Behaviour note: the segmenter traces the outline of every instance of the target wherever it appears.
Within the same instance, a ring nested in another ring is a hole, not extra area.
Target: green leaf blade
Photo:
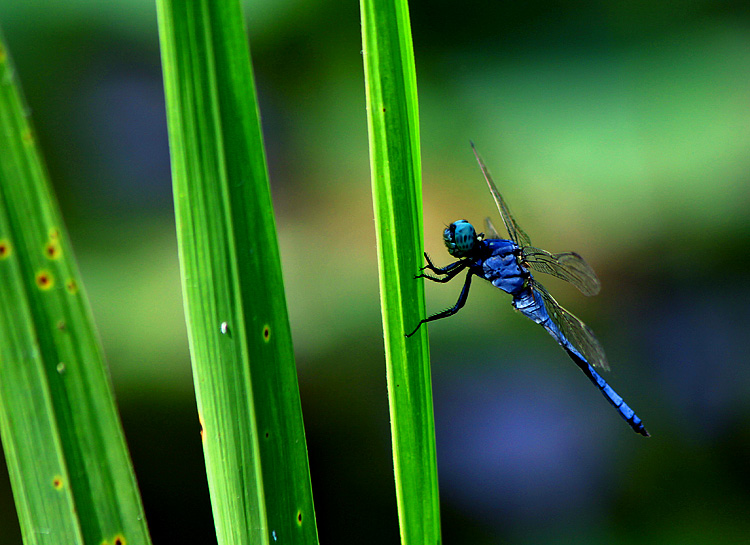
[[[397,499],[402,544],[440,543],[439,499],[429,356],[425,327],[409,340],[403,335],[415,326],[424,314],[424,295],[422,284],[413,279],[421,264],[422,247],[421,176],[416,79],[407,1],[403,0],[361,0],[362,30],[373,192],[380,273],[381,302],[385,337],[387,374]]]
[[[10,60],[0,38],[0,156],[0,377],[0,428],[25,543],[112,543],[149,544],[150,540],[102,354],[71,247],[47,179]]]
[[[167,103],[176,215],[186,313],[197,398],[203,429],[205,458],[219,543],[317,543],[317,538],[301,408],[255,90],[240,7],[236,1],[184,2],[161,0],[157,3]]]

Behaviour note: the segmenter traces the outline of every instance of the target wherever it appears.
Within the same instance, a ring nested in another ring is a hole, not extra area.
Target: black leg
[[[438,274],[443,274],[443,272],[441,268],[439,268],[435,267],[431,260],[426,252],[424,252],[424,256],[428,263],[428,264],[421,268],[420,270],[430,269],[432,271]]]
[[[429,264],[421,268],[421,270],[429,269],[433,272],[437,274],[447,274],[451,270],[463,263],[463,260],[460,260],[441,268],[435,267],[431,260],[426,252],[423,253],[428,263]]]
[[[415,276],[415,278],[425,278],[437,282],[445,283],[449,281],[464,269],[469,264],[464,260],[460,260],[441,268],[435,267],[426,253],[425,252],[425,257],[428,261],[428,265],[424,266],[420,270],[428,269],[436,274],[445,275],[445,278],[437,278],[428,274],[423,273]]]
[[[420,321],[416,328],[412,332],[405,335],[406,337],[410,337],[419,330],[422,324],[454,315],[464,306],[467,300],[473,273],[470,270],[467,274],[465,282],[457,302],[453,307],[440,312]],[[434,279],[437,281],[445,281],[442,279]]]

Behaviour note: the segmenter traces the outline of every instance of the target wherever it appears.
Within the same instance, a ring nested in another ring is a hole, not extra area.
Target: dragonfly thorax
[[[444,231],[444,242],[449,252],[452,256],[460,258],[468,256],[474,249],[478,240],[477,234],[472,224],[465,220],[459,220],[450,224]]]

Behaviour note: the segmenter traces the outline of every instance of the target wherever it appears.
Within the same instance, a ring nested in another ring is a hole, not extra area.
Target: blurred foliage
[[[425,247],[439,265],[449,262],[440,237],[445,224],[462,217],[478,223],[494,210],[467,143],[473,138],[517,217],[536,244],[551,251],[578,250],[594,266],[604,285],[600,296],[587,300],[553,279],[544,284],[598,333],[614,370],[606,378],[644,420],[653,438],[635,438],[550,339],[511,311],[509,297],[488,285],[477,284],[460,315],[431,327],[438,452],[445,543],[720,543],[741,541],[749,532],[750,379],[747,301],[750,296],[750,182],[750,10],[742,2],[502,2],[463,10],[448,2],[411,1],[423,154]],[[181,307],[155,17],[152,2],[125,2],[23,3],[0,0],[0,19],[19,72],[89,291],[117,391],[154,541],[210,543],[212,536]],[[322,543],[394,543],[398,535],[391,465],[369,174],[358,5],[354,2],[248,2],[251,35],[307,433],[317,518]],[[8,488],[0,499],[0,538],[11,544],[18,528]],[[428,285],[428,313],[455,303],[459,287]]]

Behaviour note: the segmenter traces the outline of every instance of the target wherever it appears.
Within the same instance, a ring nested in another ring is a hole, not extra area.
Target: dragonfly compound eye
[[[477,238],[476,232],[473,226],[467,220],[460,220],[451,224],[444,232],[444,242],[450,254],[456,257],[463,257],[474,248]]]

